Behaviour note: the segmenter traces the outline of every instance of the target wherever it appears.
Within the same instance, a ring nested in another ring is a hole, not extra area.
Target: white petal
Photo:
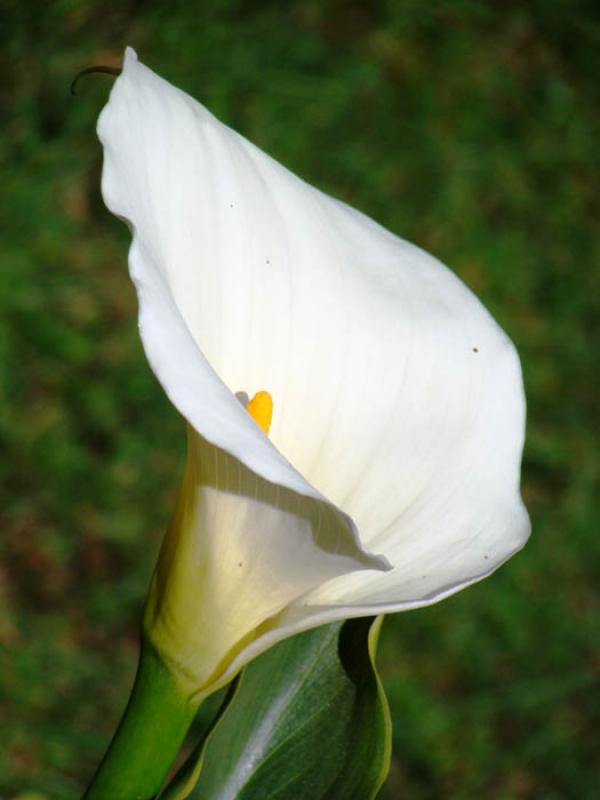
[[[152,73],[128,50],[122,74],[98,123],[105,150],[103,193],[110,210],[130,221],[135,233],[129,264],[140,295],[140,328],[148,358],[172,401],[198,432],[265,479],[342,510],[354,520],[366,547],[387,557],[395,569],[386,573],[373,569],[341,575],[304,594],[271,620],[269,637],[337,617],[408,608],[434,601],[488,574],[524,544],[530,528],[518,489],[524,425],[524,401],[519,363],[511,343],[471,292],[437,260],[388,232],[358,212],[308,186],[213,117],[205,108]],[[276,403],[270,443],[249,420],[231,393],[267,389]],[[360,548],[351,523],[333,509],[337,540],[343,531],[346,551],[365,567],[377,565]]]
[[[171,662],[182,680],[187,680],[195,691],[212,683],[241,647],[256,636],[256,631],[265,621],[281,612],[295,599],[331,578],[357,568],[355,554],[345,552],[343,536],[334,542],[333,533],[340,530],[335,508],[263,479],[229,454],[210,444],[190,429],[187,469],[175,515],[165,538],[145,609],[144,626],[150,640],[167,661]]]
[[[104,147],[103,194],[107,207],[131,226],[134,236],[129,257],[130,272],[137,288],[140,307],[139,324],[142,341],[150,364],[174,405],[203,437],[235,457],[265,479],[324,503],[331,509],[332,539],[353,560],[352,569],[386,568],[386,561],[363,551],[351,520],[336,509],[288,462],[250,418],[232,392],[254,392],[253,384],[243,377],[225,386],[223,371],[214,368],[219,359],[218,350],[226,347],[229,340],[229,315],[239,289],[234,279],[226,284],[221,282],[218,248],[212,242],[217,237],[226,247],[230,231],[220,231],[203,168],[211,171],[209,154],[197,151],[204,146],[201,130],[218,124],[204,109],[139,63],[133,50],[127,49],[122,75],[117,81],[98,123],[98,135]],[[237,331],[239,324],[233,311],[231,326]]]

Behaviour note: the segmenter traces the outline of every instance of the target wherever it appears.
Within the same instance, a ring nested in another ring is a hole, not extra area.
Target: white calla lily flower
[[[188,461],[178,506],[160,555],[145,612],[145,633],[162,657],[197,694],[223,684],[252,657],[291,634],[336,619],[404,610],[433,603],[486,576],[524,545],[530,524],[518,491],[525,408],[519,360],[510,341],[474,295],[446,267],[425,252],[396,237],[359,212],[309,186],[212,116],[204,107],[144,67],[130,48],[97,128],[104,149],[103,194],[108,209],[128,222],[134,236],[128,263],[138,292],[140,333],[149,362],[170,400],[188,422]],[[272,423],[267,436],[239,400],[267,390],[273,401]]]

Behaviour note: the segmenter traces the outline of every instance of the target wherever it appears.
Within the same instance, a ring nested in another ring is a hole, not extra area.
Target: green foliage
[[[3,0],[0,33],[0,163],[0,517],[0,687],[3,713],[0,754],[0,796],[39,791],[49,800],[79,797],[112,735],[132,680],[141,603],[178,484],[184,440],[181,425],[145,364],[137,336],[134,293],[126,274],[127,233],[103,208],[99,195],[100,150],[92,132],[112,79],[88,76],[72,100],[68,87],[74,74],[91,63],[119,63],[123,45],[132,43],[146,62],[207,104],[220,117],[312,182],[359,207],[448,263],[489,306],[522,353],[530,412],[523,486],[535,529],[530,545],[495,577],[436,607],[388,619],[381,643],[382,672],[394,720],[394,762],[383,797],[429,800],[594,798],[596,785],[593,752],[600,726],[598,593],[600,511],[594,493],[599,467],[591,433],[597,429],[598,239],[594,234],[592,175],[597,157],[598,84],[592,68],[599,33],[595,3],[559,0],[507,3],[323,0],[252,4],[222,0],[101,3],[96,0],[31,3]]]
[[[371,618],[332,624],[299,635],[276,646],[247,667],[242,674],[236,693],[213,732],[191,757],[183,772],[186,778],[200,769],[199,780],[189,797],[193,800],[208,798],[215,800],[297,800],[301,798],[336,800],[372,800],[388,772],[390,752],[390,725],[387,705],[374,663],[380,621]],[[176,800],[188,796],[174,789],[164,795],[164,800]]]

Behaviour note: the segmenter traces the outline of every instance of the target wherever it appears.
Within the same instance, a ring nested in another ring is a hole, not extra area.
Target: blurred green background
[[[146,365],[136,331],[136,301],[126,270],[127,231],[104,210],[98,190],[102,156],[93,129],[112,82],[106,75],[85,78],[75,99],[68,94],[72,75],[92,63],[118,64],[128,42],[151,67],[204,102],[222,119],[314,184],[344,199],[444,260],[477,292],[521,350],[529,401],[529,432],[524,464],[524,492],[535,530],[526,549],[492,578],[433,608],[387,618],[379,657],[394,719],[394,763],[383,798],[470,800],[474,798],[597,798],[600,745],[599,641],[600,509],[595,499],[597,412],[599,249],[593,230],[592,180],[598,149],[593,53],[600,41],[595,3],[534,0],[530,3],[304,0],[286,3],[66,0],[0,3],[0,95],[2,180],[0,186],[0,610],[0,798],[37,791],[50,800],[78,797],[113,732],[134,674],[139,611],[181,474],[184,440],[181,424]]]

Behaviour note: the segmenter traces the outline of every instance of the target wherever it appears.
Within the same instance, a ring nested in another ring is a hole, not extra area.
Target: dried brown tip
[[[76,75],[71,84],[70,91],[73,96],[76,94],[76,88],[79,81],[83,76],[94,73],[102,73],[114,76],[119,76],[121,73],[121,68],[101,65],[94,66],[91,66],[82,70]]]

